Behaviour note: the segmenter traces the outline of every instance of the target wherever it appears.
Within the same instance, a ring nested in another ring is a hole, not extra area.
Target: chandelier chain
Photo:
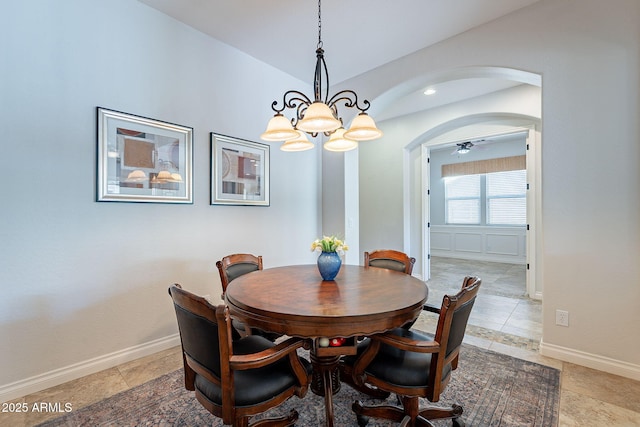
[[[323,45],[321,37],[321,31],[322,27],[321,18],[321,0],[318,0],[318,43],[317,48],[322,48]]]

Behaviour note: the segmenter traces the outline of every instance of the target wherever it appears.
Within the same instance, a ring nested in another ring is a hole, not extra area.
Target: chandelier
[[[373,140],[382,136],[382,132],[377,128],[374,121],[366,112],[370,106],[370,102],[366,100],[359,102],[357,94],[352,90],[343,90],[329,97],[329,76],[325,61],[321,32],[321,0],[318,0],[318,42],[316,52],[316,62],[313,86],[314,90],[314,99],[312,100],[300,91],[290,90],[284,94],[281,107],[277,101],[273,101],[271,108],[276,114],[270,119],[265,132],[260,136],[265,141],[284,141],[281,147],[282,151],[303,151],[313,148],[314,144],[307,139],[306,133],[314,137],[321,133],[329,136],[329,140],[324,143],[324,148],[330,151],[348,151],[356,148],[359,141]],[[347,108],[356,108],[360,113],[353,119],[349,129],[345,129],[341,118],[338,113],[338,106],[341,102]],[[294,117],[290,120],[282,114],[287,109],[292,110]]]

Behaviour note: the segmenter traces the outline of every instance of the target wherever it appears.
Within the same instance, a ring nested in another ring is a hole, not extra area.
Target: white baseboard
[[[538,291],[537,291],[530,295],[529,296],[530,298],[542,302],[543,298],[543,296],[542,292]]]
[[[142,344],[84,361],[28,378],[0,386],[0,402],[5,402],[58,385],[91,374],[164,350],[180,345],[180,338],[178,333]]]
[[[625,362],[568,348],[546,343],[541,340],[540,347],[540,354],[546,356],[594,369],[620,376],[634,380],[640,381],[640,365]]]

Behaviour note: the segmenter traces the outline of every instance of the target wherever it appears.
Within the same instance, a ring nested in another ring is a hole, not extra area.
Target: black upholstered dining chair
[[[386,250],[377,250],[369,252],[364,252],[364,267],[372,267],[383,268],[403,272],[410,275],[412,274],[413,269],[416,259],[400,251],[384,249]]]
[[[247,273],[263,269],[263,263],[262,256],[258,256],[244,253],[226,255],[216,263],[220,276],[222,288],[222,297],[224,300],[224,295],[229,284],[232,281],[236,278]]]
[[[350,383],[357,389],[373,396],[377,393],[390,392],[396,394],[402,406],[398,407],[390,405],[366,406],[357,400],[352,407],[357,416],[359,426],[366,425],[368,417],[384,418],[399,422],[404,426],[433,426],[428,420],[437,419],[452,419],[453,426],[465,426],[460,417],[463,411],[462,406],[454,405],[450,408],[444,408],[433,406],[419,407],[419,397],[425,398],[434,403],[438,401],[441,393],[450,381],[453,371],[458,368],[459,354],[469,316],[482,281],[476,277],[465,277],[461,290],[455,296],[445,295],[440,308],[424,308],[438,313],[439,317],[435,334],[424,333],[411,329],[398,328],[382,334],[369,337],[358,345],[357,355],[344,357],[341,361],[341,373],[345,382]]]
[[[305,396],[310,382],[311,368],[309,362],[298,357],[296,350],[304,345],[303,340],[296,338],[287,339],[277,345],[261,336],[250,336],[232,339],[230,316],[226,305],[213,306],[205,299],[184,290],[177,284],[169,287],[169,293],[173,300],[182,344],[185,380],[185,389],[194,391],[197,399],[209,412],[222,419],[224,424],[236,427],[247,427],[251,425],[270,426],[292,426],[299,416],[295,410],[284,416],[250,423],[250,417],[279,405],[294,395],[301,398]]]
[[[222,288],[222,299],[224,300],[226,290],[230,282],[239,277],[245,274],[263,269],[263,263],[262,256],[258,256],[251,254],[241,253],[224,256],[221,260],[215,262],[219,272]],[[242,336],[251,335],[261,335],[273,341],[281,335],[254,328],[248,328],[240,321],[234,319],[232,323],[235,330]]]
[[[383,268],[400,272],[410,275],[411,276],[416,259],[407,255],[403,252],[395,250],[381,249],[369,252],[364,252],[364,266],[367,267]],[[405,329],[409,329],[415,322],[415,320],[403,326]]]

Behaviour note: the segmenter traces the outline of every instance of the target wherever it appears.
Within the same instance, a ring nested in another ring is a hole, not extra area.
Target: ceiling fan
[[[469,152],[473,147],[482,149],[484,147],[480,147],[481,144],[486,143],[491,141],[483,139],[478,140],[462,142],[456,144],[456,149],[450,155],[459,154],[465,154]]]

